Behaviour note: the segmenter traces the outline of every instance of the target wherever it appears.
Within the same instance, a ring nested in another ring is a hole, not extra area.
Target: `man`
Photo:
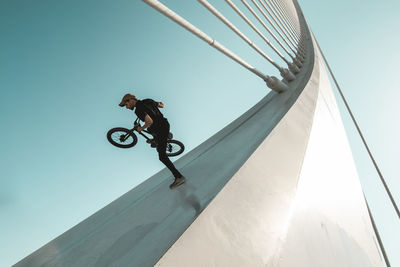
[[[175,167],[166,154],[167,139],[170,130],[170,126],[167,120],[163,115],[158,108],[164,108],[165,105],[161,102],[157,102],[151,99],[138,100],[135,95],[131,94],[126,94],[119,105],[121,107],[125,106],[128,110],[133,110],[136,106],[135,113],[145,124],[140,127],[135,128],[139,133],[148,127],[148,131],[154,136],[154,140],[157,145],[157,152],[158,152],[160,161],[171,171],[175,178],[174,182],[170,186],[171,190],[172,189],[184,183],[185,179],[179,171]]]

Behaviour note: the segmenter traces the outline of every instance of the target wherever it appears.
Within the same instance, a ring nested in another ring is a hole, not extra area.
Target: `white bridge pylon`
[[[327,74],[319,55],[316,55],[313,72],[309,81],[296,102],[213,200],[155,265],[158,266],[294,266],[360,266],[383,266],[370,218],[344,129]],[[263,116],[261,112],[255,116]]]
[[[168,186],[172,178],[168,170],[164,169],[74,227],[14,265],[17,266],[232,266],[383,266],[368,212],[341,120],[325,69],[297,2],[288,0],[259,0],[275,24],[274,31],[280,31],[279,37],[287,39],[284,45],[295,50],[292,64],[298,67],[295,79],[282,81],[262,73],[156,0],[143,0],[264,80],[274,91],[269,92],[261,101],[219,132],[175,162],[176,167],[187,177],[187,183],[171,191]],[[204,4],[209,2],[198,0]]]

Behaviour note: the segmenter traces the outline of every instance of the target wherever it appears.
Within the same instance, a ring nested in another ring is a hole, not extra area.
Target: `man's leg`
[[[179,178],[183,176],[182,175],[175,167],[166,154],[167,138],[169,131],[169,125],[167,125],[155,136],[155,140],[157,143],[157,151],[159,155],[159,160],[171,171],[175,178]]]

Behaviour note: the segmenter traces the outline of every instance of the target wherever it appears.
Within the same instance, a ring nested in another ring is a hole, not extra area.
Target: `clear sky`
[[[131,92],[142,98],[152,98],[166,103],[164,113],[171,123],[171,129],[177,139],[182,140],[188,152],[243,113],[269,92],[262,80],[206,44],[140,1],[71,0],[62,2],[54,1],[0,0],[0,121],[1,125],[0,140],[1,153],[0,174],[0,266],[7,266],[16,262],[120,196],[162,168],[155,150],[151,150],[141,138],[135,148],[124,150],[113,147],[108,143],[105,136],[108,129],[118,126],[129,127],[135,118],[130,112],[117,106],[123,94]],[[396,13],[400,4],[393,0],[378,3],[374,1],[318,1],[302,0],[300,4],[354,111],[397,201],[400,194],[399,172],[395,161],[400,145],[398,139],[400,127],[395,117],[400,109],[396,103],[400,93],[396,70],[400,57],[396,49],[399,38],[394,31],[400,23]],[[400,265],[400,259],[396,252],[400,235],[400,226],[379,181],[344,116],[360,174],[362,184],[381,232],[393,266]],[[164,3],[266,74],[279,76],[278,71],[253,51],[196,1],[179,1],[169,0]],[[209,1],[278,63],[284,64],[261,39],[244,24],[225,2]]]

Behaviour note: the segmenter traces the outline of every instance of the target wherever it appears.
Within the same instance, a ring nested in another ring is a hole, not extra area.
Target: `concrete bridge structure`
[[[300,67],[293,80],[287,77],[277,83],[271,77],[250,69],[266,81],[272,89],[260,102],[219,132],[178,160],[174,164],[188,177],[185,184],[172,191],[168,188],[170,173],[165,169],[151,177],[135,188],[19,262],[14,266],[293,266],[384,266],[339,112],[320,53],[297,2],[287,1],[267,1],[277,5],[270,11],[290,6],[295,12],[299,28],[290,29],[293,21],[282,14],[274,18],[287,19],[286,30],[282,25],[281,29],[291,41],[288,47],[296,47],[295,59],[301,61]],[[144,1],[154,6],[159,1]]]

